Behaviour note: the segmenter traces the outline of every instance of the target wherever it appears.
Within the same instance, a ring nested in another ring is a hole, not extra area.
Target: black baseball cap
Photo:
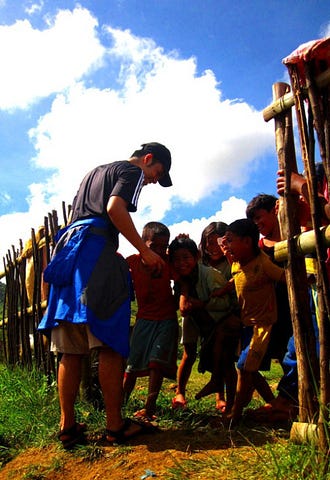
[[[164,169],[164,175],[157,181],[161,186],[166,187],[172,186],[172,182],[169,173],[171,166],[171,154],[169,150],[163,145],[159,143],[155,142],[151,142],[140,145],[142,146],[142,152],[146,154],[151,152],[155,161],[159,162],[163,165]]]

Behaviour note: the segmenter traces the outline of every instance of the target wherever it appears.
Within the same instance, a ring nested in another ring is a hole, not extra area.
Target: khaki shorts
[[[70,322],[60,321],[58,327],[53,328],[51,332],[51,350],[58,353],[77,354],[88,354],[91,349],[99,347],[106,346],[103,342],[96,338],[91,332],[88,324],[74,324]]]

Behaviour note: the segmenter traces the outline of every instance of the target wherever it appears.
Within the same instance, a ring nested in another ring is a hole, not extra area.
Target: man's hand
[[[163,259],[157,254],[152,250],[150,248],[146,247],[147,248],[140,252],[141,254],[142,260],[145,266],[151,271],[152,275],[156,277],[160,276],[164,267],[165,267],[165,263]]]

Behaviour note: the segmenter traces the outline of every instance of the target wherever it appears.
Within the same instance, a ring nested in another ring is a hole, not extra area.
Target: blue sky
[[[139,230],[149,220],[159,220],[167,224],[173,234],[187,232],[198,242],[202,230],[212,220],[229,222],[244,216],[246,203],[259,192],[275,194],[276,158],[273,122],[265,123],[261,112],[272,100],[272,83],[289,80],[282,59],[304,42],[330,35],[330,12],[328,0],[289,0],[285,2],[270,0],[83,0],[79,2],[50,0],[26,1],[0,0],[0,39],[1,45],[0,110],[0,200],[1,256],[21,238],[26,241],[32,228],[37,228],[50,210],[57,209],[60,215],[62,200],[70,204],[84,174],[98,164],[126,158],[144,142],[159,141],[170,148],[173,160],[172,175],[174,186],[167,190],[155,185],[146,187],[141,194],[138,213],[132,216]],[[129,245],[121,241],[121,252],[131,253]]]

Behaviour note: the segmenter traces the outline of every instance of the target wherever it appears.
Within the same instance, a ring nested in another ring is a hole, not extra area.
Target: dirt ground
[[[30,449],[19,455],[0,470],[0,480],[40,479],[47,480],[87,480],[108,479],[133,480],[155,477],[159,479],[170,479],[171,468],[177,471],[183,466],[185,460],[207,460],[214,456],[218,456],[223,460],[230,457],[234,450],[244,457],[257,456],[256,451],[267,443],[275,440],[274,430],[260,426],[244,425],[234,430],[229,431],[221,425],[219,417],[214,417],[203,425],[198,425],[192,430],[171,430],[161,429],[154,433],[140,435],[133,439],[126,446],[110,446],[98,445],[90,437],[90,446],[71,452],[64,451],[61,446],[55,443],[46,448],[40,449]],[[197,473],[187,477],[185,473],[181,478],[206,478]]]

